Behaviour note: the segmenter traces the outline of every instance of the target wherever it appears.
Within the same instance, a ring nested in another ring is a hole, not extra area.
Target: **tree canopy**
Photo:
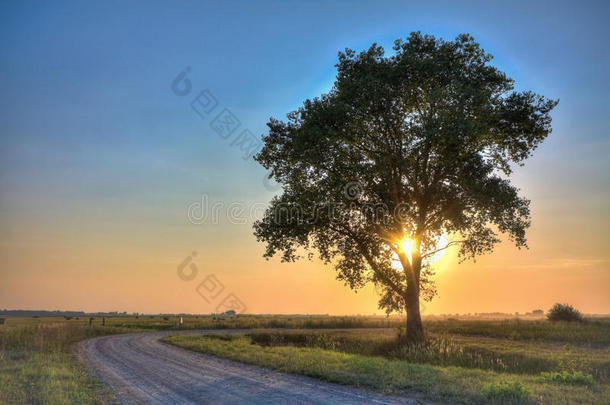
[[[256,158],[282,186],[282,193],[273,199],[263,218],[254,224],[256,238],[266,243],[266,258],[280,253],[285,261],[297,260],[303,250],[316,251],[325,262],[334,264],[340,279],[354,289],[372,281],[382,290],[380,307],[388,311],[408,309],[419,305],[419,296],[429,300],[435,292],[431,278],[430,258],[439,250],[455,245],[462,259],[472,258],[492,250],[503,233],[519,247],[526,246],[526,230],[530,223],[529,203],[510,182],[511,167],[522,164],[551,131],[551,111],[558,102],[528,91],[514,91],[514,81],[489,62],[493,59],[467,34],[460,35],[452,42],[413,32],[406,40],[395,40],[392,55],[386,56],[383,48],[375,44],[361,54],[349,49],[339,53],[336,82],[328,93],[304,102],[302,107],[288,114],[286,121],[270,118],[263,148]],[[407,238],[413,241],[410,253],[406,252],[401,243]]]

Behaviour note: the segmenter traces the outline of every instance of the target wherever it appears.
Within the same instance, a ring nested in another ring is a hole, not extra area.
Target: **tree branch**
[[[423,259],[427,257],[435,254],[452,246],[465,242],[465,240],[462,240],[458,241],[452,241],[448,243],[445,247],[427,253],[423,255],[421,255],[422,260]]]

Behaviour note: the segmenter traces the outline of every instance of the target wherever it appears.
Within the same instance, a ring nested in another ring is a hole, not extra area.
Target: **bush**
[[[543,372],[541,373],[542,379],[549,382],[578,385],[584,385],[589,386],[593,385],[593,379],[592,375],[586,375],[580,372],[571,373],[565,370],[561,372],[549,372],[551,373]]]
[[[509,339],[514,340],[519,340],[521,339],[521,335],[518,331],[514,330],[510,332]]]
[[[524,404],[530,403],[532,401],[531,394],[520,382],[516,381],[511,383],[504,380],[502,380],[497,383],[490,384],[483,388],[483,392],[488,399],[493,403]]]
[[[575,321],[579,321],[579,322],[583,320],[581,313],[572,306],[568,304],[564,304],[556,303],[549,311],[547,315],[548,320],[553,321],[566,321],[570,322]]]

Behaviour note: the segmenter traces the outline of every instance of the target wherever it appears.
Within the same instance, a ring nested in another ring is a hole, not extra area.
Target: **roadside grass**
[[[548,404],[566,403],[585,404],[610,403],[610,390],[608,384],[597,383],[591,386],[582,386],[572,385],[567,388],[561,385],[549,383],[538,375],[504,373],[488,370],[414,363],[402,360],[342,352],[334,350],[311,347],[296,347],[291,345],[263,346],[252,342],[250,336],[240,335],[192,335],[190,336],[173,336],[162,339],[164,342],[184,348],[218,356],[283,372],[299,374],[337,383],[369,388],[392,394],[416,394],[425,400],[453,403],[514,403],[514,398],[508,399],[502,396],[502,386],[496,390],[491,388],[503,381],[513,385],[517,382],[529,395],[519,398],[516,403],[534,402]]]
[[[36,404],[102,404],[108,402],[110,395],[101,383],[88,376],[83,366],[78,363],[71,352],[73,344],[81,340],[98,336],[125,332],[125,329],[109,327],[103,328],[90,328],[65,322],[45,322],[37,323],[17,322],[0,329],[0,403],[13,404],[31,403]]]
[[[594,384],[594,381],[591,375],[586,375],[581,372],[573,372],[571,373],[565,370],[561,372],[542,372],[541,375],[544,380],[564,384],[568,384],[585,385],[590,386]]]
[[[66,353],[40,353],[29,351],[16,351],[4,356],[0,362],[0,403],[13,404],[102,404],[107,403],[108,394],[99,382],[89,377],[83,368],[75,362],[72,356]]]
[[[593,376],[596,380],[608,381],[610,373],[610,347],[590,347],[539,341],[521,341],[475,336],[462,336],[429,334],[429,338],[425,345],[410,346],[406,347],[398,344],[395,331],[388,329],[360,330],[322,331],[262,331],[248,334],[252,342],[264,346],[290,345],[300,347],[314,347],[356,354],[405,360],[416,363],[424,363],[443,366],[454,366],[485,369],[496,371],[536,375],[542,372],[554,371],[579,372]]]
[[[500,380],[499,382],[490,384],[483,388],[483,392],[487,398],[492,403],[515,404],[521,404],[532,403],[533,399],[530,391],[517,381],[509,382],[505,380]]]

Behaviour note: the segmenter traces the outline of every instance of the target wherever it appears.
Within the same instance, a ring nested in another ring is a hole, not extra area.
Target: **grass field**
[[[77,342],[89,338],[108,334],[128,332],[132,330],[108,326],[103,328],[99,326],[89,328],[87,321],[68,321],[62,318],[8,318],[7,322],[0,327],[0,404],[77,404],[84,403],[97,404],[106,403],[110,395],[99,382],[89,377],[83,367],[77,362],[72,353],[73,345]]]
[[[184,316],[184,329],[257,329],[273,328],[304,329],[300,331],[264,331],[232,338],[174,337],[167,339],[173,344],[279,370],[312,376],[322,379],[392,392],[414,392],[423,398],[445,401],[515,403],[610,403],[608,388],[610,356],[610,320],[594,320],[581,324],[552,323],[540,320],[424,320],[431,341],[427,347],[406,349],[396,344],[396,336],[405,319],[398,317],[358,317],[242,316],[231,318]],[[174,316],[107,317],[103,327],[101,318],[96,316],[90,329],[88,317],[68,320],[60,317],[8,318],[0,328],[0,403],[106,403],[111,397],[100,383],[89,377],[71,353],[75,343],[88,338],[109,334],[174,329],[178,318]],[[350,331],[320,331],[333,328],[354,329]]]
[[[62,404],[105,403],[111,397],[99,383],[88,376],[83,368],[74,357],[72,350],[76,342],[93,337],[110,334],[175,329],[179,317],[170,315],[162,316],[134,316],[105,317],[105,327],[101,317],[94,317],[92,327],[89,327],[89,317],[72,318],[58,317],[8,317],[0,327],[0,404],[27,403]],[[401,319],[366,318],[362,317],[322,317],[254,316],[227,318],[207,316],[185,316],[183,328],[188,329],[281,328],[379,327],[397,324]]]
[[[424,322],[428,335],[427,344],[407,347],[398,343],[397,334],[401,333],[400,328],[364,329],[345,331],[265,331],[235,336],[177,336],[164,339],[167,343],[280,371],[305,375],[339,383],[367,387],[391,393],[416,394],[425,400],[453,403],[553,403],[591,404],[610,403],[610,347],[607,343],[610,336],[610,323],[606,320],[590,321],[582,324],[516,320],[442,320]]]

